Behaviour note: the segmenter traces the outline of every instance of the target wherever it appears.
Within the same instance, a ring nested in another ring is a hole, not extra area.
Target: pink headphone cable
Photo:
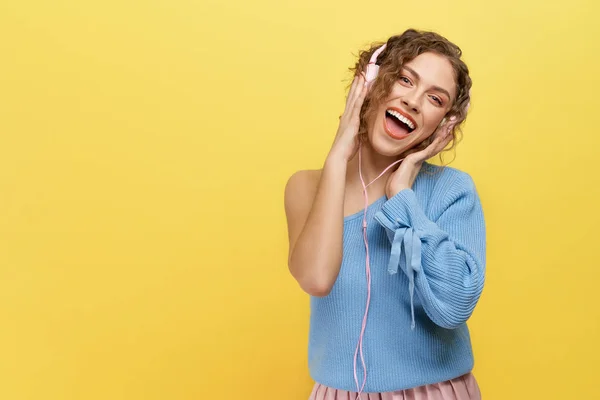
[[[366,306],[359,339],[354,356],[354,377],[358,392],[357,399],[359,399],[366,383],[366,366],[363,353],[363,341],[370,302],[371,290],[371,280],[369,256],[369,251],[367,233],[367,209],[369,204],[367,190],[368,187],[387,172],[392,167],[404,159],[401,159],[396,161],[390,165],[374,179],[368,184],[366,186],[362,174],[362,146],[359,142],[359,148],[358,152],[359,160],[359,175],[363,189],[365,203],[362,226],[363,230],[363,236],[366,252],[366,268],[367,290],[367,297]],[[359,386],[357,375],[357,359],[359,352],[363,369],[363,381],[362,386]]]

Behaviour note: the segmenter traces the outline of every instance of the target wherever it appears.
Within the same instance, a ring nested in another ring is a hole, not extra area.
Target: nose
[[[415,112],[415,113],[419,113],[420,112],[418,104],[417,98],[415,91],[411,91],[411,92],[406,94],[402,99],[402,103],[408,108]]]

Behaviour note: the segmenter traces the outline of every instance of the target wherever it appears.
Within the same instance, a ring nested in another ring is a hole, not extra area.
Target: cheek
[[[380,106],[373,109],[369,109],[365,114],[365,119],[366,117],[365,124],[366,126],[368,131],[371,132],[374,128],[376,123],[379,118],[379,115],[383,115],[385,108]]]
[[[441,109],[430,104],[425,106],[424,113],[424,127],[431,129],[434,129],[438,127],[446,113],[445,109]]]
[[[392,88],[390,92],[389,99],[394,99],[400,97],[408,92],[409,92],[410,88],[400,85],[402,84],[396,83]]]

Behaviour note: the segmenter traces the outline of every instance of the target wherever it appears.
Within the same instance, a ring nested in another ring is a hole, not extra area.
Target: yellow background
[[[354,54],[364,45],[412,27],[436,30],[462,46],[474,81],[472,111],[453,166],[469,171],[479,187],[488,223],[488,277],[483,297],[471,321],[477,374],[485,399],[598,399],[600,354],[599,172],[598,168],[600,83],[599,7],[595,1],[380,1],[374,2],[306,0],[217,1],[161,0],[140,1],[2,0],[0,8],[0,400],[46,399],[307,399],[311,386],[306,364],[308,301],[286,270],[287,241],[283,205],[283,185],[294,170],[320,167],[335,131]]]

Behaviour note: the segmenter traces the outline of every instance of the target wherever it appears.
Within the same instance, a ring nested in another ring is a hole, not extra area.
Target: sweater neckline
[[[344,217],[344,222],[347,222],[355,219],[361,217],[364,213],[364,208],[354,213]],[[382,195],[382,196],[375,200],[375,201],[368,205],[368,209],[376,205],[381,201],[386,199],[386,195]]]

